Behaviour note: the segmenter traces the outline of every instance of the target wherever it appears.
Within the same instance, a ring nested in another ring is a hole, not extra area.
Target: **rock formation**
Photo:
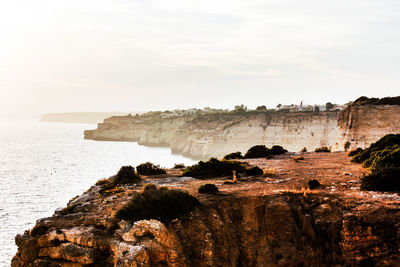
[[[85,139],[104,140],[135,141],[144,145],[165,146],[170,147],[172,152],[199,159],[207,159],[212,156],[221,157],[226,154],[237,151],[244,153],[252,146],[262,144],[269,146],[280,145],[291,151],[298,151],[305,147],[310,151],[323,146],[329,147],[333,151],[343,151],[345,142],[349,142],[350,149],[358,147],[364,148],[388,133],[400,133],[400,105],[364,105],[352,104],[343,111],[295,113],[283,113],[275,112],[234,114],[236,113],[227,113],[179,116],[174,116],[162,113],[158,113],[151,115],[116,117],[112,117],[99,124],[97,129],[85,131]]]
[[[111,194],[99,194],[100,186],[94,186],[84,194],[70,201],[66,209],[57,212],[51,217],[39,220],[34,228],[15,238],[19,249],[12,262],[12,267],[25,266],[375,266],[398,266],[400,262],[400,196],[381,193],[359,191],[357,178],[367,172],[359,166],[350,162],[345,153],[312,153],[304,155],[304,162],[291,161],[291,155],[285,155],[269,160],[247,160],[267,171],[264,176],[241,176],[236,184],[222,184],[226,176],[201,181],[176,177],[178,170],[168,170],[168,174],[160,177],[146,177],[143,183],[162,183],[167,179],[169,187],[187,190],[201,201],[201,205],[192,212],[165,224],[153,219],[132,222],[117,219],[112,215],[132,198],[132,193],[141,189],[142,184],[121,186]],[[200,184],[205,182],[219,185],[220,193],[212,195],[197,194],[196,190]],[[317,178],[323,186],[317,191],[305,191],[301,189],[309,178]],[[275,175],[268,174],[270,169],[276,170]]]

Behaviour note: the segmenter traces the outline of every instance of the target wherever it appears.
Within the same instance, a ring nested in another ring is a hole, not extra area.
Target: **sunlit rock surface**
[[[349,142],[350,149],[358,147],[365,148],[386,134],[400,132],[400,106],[369,106],[351,105],[343,111],[326,112],[266,113],[232,114],[234,113],[178,116],[159,114],[140,116],[111,117],[98,124],[98,129],[85,131],[85,138],[99,140],[136,141],[143,145],[166,146],[170,147],[173,152],[194,158],[207,159],[212,156],[221,157],[229,153],[237,151],[245,152],[254,145],[263,144],[268,146],[280,145],[291,151],[299,151],[305,147],[310,151],[323,146],[329,147],[333,151],[343,151],[345,142]]]
[[[360,191],[358,179],[367,171],[358,165],[351,163],[345,153],[306,153],[302,162],[290,160],[294,155],[284,155],[271,159],[253,159],[247,161],[264,169],[266,174],[261,176],[239,176],[237,184],[223,184],[224,180],[231,177],[218,177],[206,180],[184,179],[178,178],[179,170],[167,170],[168,174],[154,177],[146,177],[142,183],[137,185],[126,185],[108,195],[99,194],[99,186],[94,186],[80,197],[70,201],[67,208],[56,213],[51,217],[39,220],[34,228],[15,238],[19,249],[12,262],[12,266],[360,266],[400,266],[400,198],[398,194]],[[186,190],[199,199],[202,204],[192,212],[165,224],[153,219],[131,222],[114,218],[113,214],[131,199],[133,192],[141,190],[144,183],[164,184],[165,179],[169,180],[168,187]],[[214,195],[197,194],[197,186],[204,183],[215,183],[221,192]],[[304,186],[310,178],[319,180],[322,186],[319,190],[305,191]]]

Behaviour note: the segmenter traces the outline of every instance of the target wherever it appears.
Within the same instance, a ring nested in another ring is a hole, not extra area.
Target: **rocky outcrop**
[[[351,209],[346,209],[343,201],[319,195],[280,194],[280,195],[228,199],[209,205],[205,205],[195,211],[186,218],[176,220],[169,225],[165,225],[156,220],[143,220],[132,223],[124,221],[119,222],[118,228],[113,235],[107,235],[98,225],[75,226],[71,228],[56,228],[49,219],[48,225],[40,223],[35,227],[46,227],[41,235],[35,235],[31,232],[16,238],[20,251],[13,261],[13,266],[175,266],[329,266],[337,264],[351,266],[367,261],[384,265],[400,263],[399,251],[400,209],[382,208],[376,210],[353,213]]]
[[[280,166],[274,178],[241,176],[237,184],[225,185],[221,177],[202,181],[172,177],[169,169],[167,177],[157,179],[149,177],[143,183],[161,183],[168,178],[170,187],[187,190],[201,201],[201,205],[193,211],[165,225],[156,219],[133,221],[116,220],[113,214],[131,199],[133,193],[140,190],[142,185],[125,185],[106,195],[99,193],[99,186],[95,186],[79,197],[71,201],[65,209],[55,213],[52,217],[39,220],[34,228],[15,238],[19,251],[11,262],[13,267],[26,266],[375,266],[398,266],[400,262],[400,197],[376,192],[362,192],[354,186],[354,177],[362,174],[360,167],[349,162],[344,153],[328,153],[321,155],[306,153],[304,163],[296,163],[287,155],[271,160],[250,161],[262,167]],[[318,176],[323,186],[320,190],[311,192],[288,189],[305,183],[305,177],[309,174]],[[196,194],[197,185],[205,182],[218,184],[221,193],[213,195]],[[299,175],[289,172],[294,169],[300,170]]]
[[[340,114],[338,122],[339,130],[341,137],[342,143],[348,142],[351,144],[350,149],[354,149],[358,147],[365,148],[375,142],[388,133],[400,133],[400,105],[362,105],[354,104],[349,106]]]
[[[280,145],[291,151],[298,151],[305,147],[310,151],[320,147],[327,146],[333,151],[343,151],[345,142],[349,142],[350,148],[366,147],[388,133],[400,133],[400,106],[392,105],[383,106],[353,104],[341,112],[337,111],[333,112],[283,113],[249,113],[241,114],[227,113],[179,116],[174,116],[162,113],[153,115],[114,117],[105,120],[99,124],[97,130],[85,130],[85,138],[98,140],[136,141],[143,145],[166,146],[171,148],[172,152],[199,159],[207,159],[212,156],[221,157],[229,153],[236,151],[246,152],[252,146],[262,144],[269,146]]]

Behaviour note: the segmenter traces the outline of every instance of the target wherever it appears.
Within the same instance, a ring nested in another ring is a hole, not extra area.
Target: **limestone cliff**
[[[350,148],[360,147],[364,148],[374,142],[387,133],[400,133],[400,106],[396,105],[377,106],[373,105],[353,105],[347,107],[344,111],[304,113],[256,113],[240,114],[228,113],[181,116],[171,116],[161,113],[149,116],[138,116],[112,117],[99,124],[97,129],[85,131],[85,139],[103,140],[136,141],[140,144],[171,147],[172,152],[182,154],[193,158],[206,159],[212,156],[221,157],[226,154],[236,151],[246,152],[251,146],[262,144],[269,146],[280,145],[291,151],[298,151],[305,147],[310,151],[325,145],[335,151],[343,151],[345,142],[350,142]]]
[[[388,133],[400,133],[400,105],[364,105],[354,104],[349,106],[340,114],[338,123],[341,136],[342,142],[351,142],[351,149],[359,147],[364,148],[375,142]]]
[[[256,176],[242,176],[236,185],[223,185],[224,177],[219,177],[205,181],[177,178],[171,169],[164,177],[147,177],[144,182],[158,183],[187,190],[201,201],[201,205],[192,212],[165,224],[153,219],[133,222],[115,219],[112,215],[132,197],[132,192],[140,190],[142,184],[121,186],[110,195],[99,194],[100,186],[95,186],[79,197],[71,201],[65,209],[51,217],[39,220],[34,228],[15,238],[19,249],[11,266],[204,266],[398,266],[400,262],[400,199],[398,195],[359,191],[356,180],[364,171],[360,166],[350,163],[344,153],[304,154],[305,162],[295,163],[288,154],[272,160],[249,160],[264,169],[272,167],[278,170],[274,177]],[[198,184],[211,181],[219,186],[220,193],[213,195],[196,194]],[[297,191],[310,176],[320,180],[323,186],[320,190],[313,192]]]

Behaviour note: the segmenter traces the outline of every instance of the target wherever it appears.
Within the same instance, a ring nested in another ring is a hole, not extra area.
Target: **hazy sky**
[[[151,110],[210,106],[224,108],[243,103],[251,107],[264,104],[271,108],[279,104],[299,103],[302,99],[308,104],[331,102],[344,103],[361,95],[376,96],[400,95],[400,0],[394,0],[228,0],[211,1],[167,0],[1,0],[0,8],[0,114],[8,114],[70,111]]]

